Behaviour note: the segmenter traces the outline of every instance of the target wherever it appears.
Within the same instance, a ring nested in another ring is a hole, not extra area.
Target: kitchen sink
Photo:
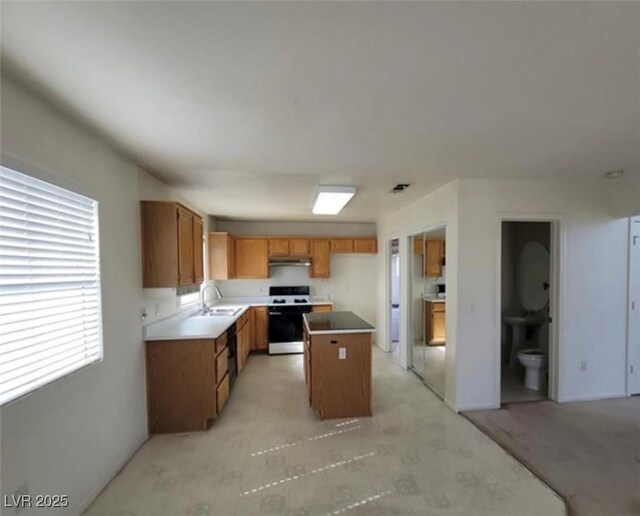
[[[214,307],[210,308],[208,312],[199,315],[206,316],[234,316],[238,314],[244,308],[240,307],[220,307],[218,308]]]

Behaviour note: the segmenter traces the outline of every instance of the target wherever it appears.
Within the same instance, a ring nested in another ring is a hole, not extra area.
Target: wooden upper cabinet
[[[297,257],[301,257],[310,256],[310,240],[307,238],[291,238],[289,241],[289,248],[290,256]]]
[[[178,207],[178,281],[180,285],[186,285],[194,283],[194,252],[193,229],[193,213]]]
[[[311,239],[311,266],[309,276],[313,278],[326,278],[330,277],[330,261],[331,241],[327,239]]]
[[[353,238],[331,238],[331,253],[370,253],[374,254],[377,253],[377,237],[357,237]]]
[[[424,259],[425,267],[425,277],[441,277],[443,274],[443,267],[445,252],[445,240],[426,240],[425,245],[426,255]]]
[[[235,277],[239,279],[265,279],[269,277],[269,273],[268,262],[269,258],[268,249],[268,239],[257,237],[236,237],[234,240],[235,254]]]
[[[354,249],[354,244],[353,239],[347,238],[335,238],[331,240],[331,245],[330,243],[332,253],[352,253]]]
[[[175,287],[200,282],[202,278],[202,235],[203,223],[202,218],[185,207],[174,202],[150,201],[141,201],[142,256],[143,260],[143,288]],[[196,249],[196,239],[200,247]]]
[[[209,232],[208,238],[209,279],[218,280],[226,280],[235,278],[235,249],[233,237],[225,232]]]
[[[353,251],[356,253],[377,253],[377,238],[355,238],[353,241]]]
[[[269,238],[269,257],[288,257],[290,254],[290,242],[288,238]]]
[[[203,229],[203,220],[194,216],[192,229],[193,233],[193,256],[194,278],[194,283],[201,283],[204,279],[204,268],[203,257],[204,243],[203,238],[204,234]]]

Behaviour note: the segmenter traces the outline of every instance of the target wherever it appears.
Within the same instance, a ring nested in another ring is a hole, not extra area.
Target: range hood
[[[269,260],[269,267],[311,267],[311,262],[310,258],[273,258]]]

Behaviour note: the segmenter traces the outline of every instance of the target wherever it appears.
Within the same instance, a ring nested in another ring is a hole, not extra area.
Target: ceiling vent
[[[399,183],[392,188],[391,193],[394,194],[401,193],[405,191],[410,185],[411,184],[401,184]]]

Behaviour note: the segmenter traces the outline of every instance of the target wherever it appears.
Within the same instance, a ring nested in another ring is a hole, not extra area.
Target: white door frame
[[[496,406],[501,407],[501,345],[502,311],[501,301],[502,289],[502,222],[545,222],[550,223],[550,255],[551,285],[552,291],[549,299],[551,323],[549,334],[549,387],[548,394],[549,398],[555,401],[562,401],[563,380],[560,374],[562,359],[562,334],[560,330],[562,323],[562,302],[564,295],[563,270],[564,270],[565,226],[563,215],[510,212],[498,213],[497,227],[496,280],[495,298],[496,308],[494,359]]]
[[[631,217],[629,221],[628,288],[627,344],[626,351],[626,395],[629,396],[640,393],[640,331],[638,319],[640,315],[640,267],[631,265],[640,261],[640,217]]]
[[[384,236],[383,240],[384,244],[384,301],[384,312],[385,330],[382,342],[382,348],[384,352],[392,352],[391,329],[391,279],[390,275],[391,265],[391,242],[398,239],[400,259],[402,261],[401,236],[398,232]],[[400,305],[399,309],[400,329],[399,343],[400,351],[400,363],[403,367],[407,367],[405,362],[403,366],[402,354],[402,315],[404,309],[402,299],[403,288],[402,281],[402,266],[400,266],[400,280],[399,291]]]

